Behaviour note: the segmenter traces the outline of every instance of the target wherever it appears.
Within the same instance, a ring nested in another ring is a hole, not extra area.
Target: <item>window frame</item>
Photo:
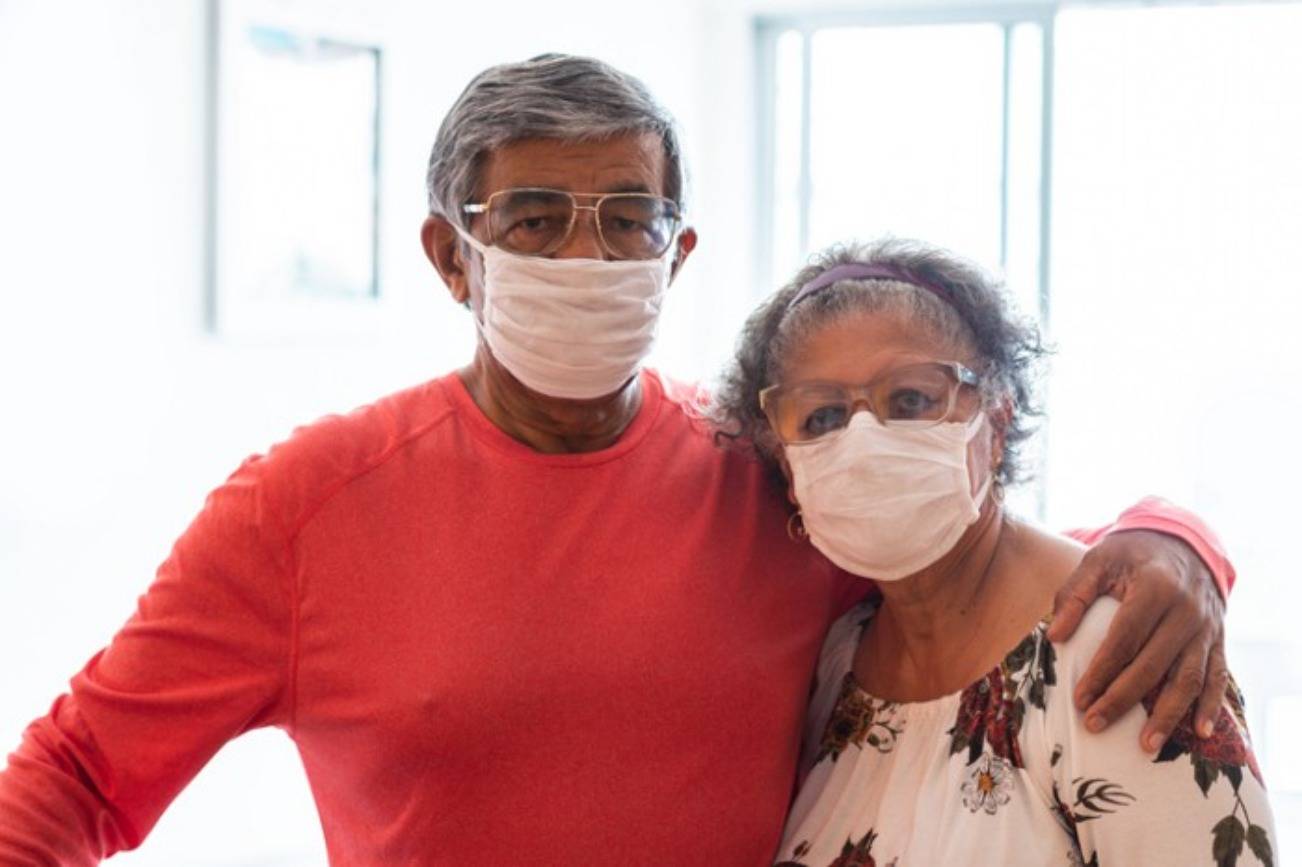
[[[1041,36],[1041,66],[1039,224],[1036,300],[1036,315],[1047,332],[1049,320],[1049,228],[1052,178],[1053,64],[1054,21],[1060,4],[1021,3],[984,6],[940,6],[929,8],[889,7],[851,11],[819,12],[756,16],[755,22],[756,78],[758,83],[756,208],[755,237],[757,250],[773,250],[775,191],[773,181],[776,164],[776,57],[778,40],[784,33],[798,32],[802,48],[799,198],[800,249],[808,255],[809,213],[812,191],[810,157],[811,42],[816,30],[843,27],[883,28],[961,24],[993,24],[1002,27],[1004,39],[1002,86],[1002,152],[1000,172],[1000,266],[1006,266],[1008,252],[1010,88],[1013,28],[1020,24],[1039,25]],[[770,253],[760,264],[760,286],[773,286],[778,276]]]

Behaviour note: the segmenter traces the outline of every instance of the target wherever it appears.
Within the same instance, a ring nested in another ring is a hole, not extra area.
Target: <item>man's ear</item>
[[[427,257],[438,272],[455,302],[463,305],[469,302],[470,294],[466,263],[461,250],[460,238],[452,224],[444,216],[430,215],[423,223],[421,229],[421,242]]]
[[[696,231],[688,225],[680,231],[677,241],[677,247],[674,259],[671,265],[670,282],[674,280],[685,261],[697,244],[698,238]]]

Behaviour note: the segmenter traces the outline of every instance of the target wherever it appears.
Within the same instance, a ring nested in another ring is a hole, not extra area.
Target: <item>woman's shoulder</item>
[[[873,596],[860,602],[838,618],[829,628],[824,642],[822,654],[825,659],[829,654],[840,655],[848,648],[851,656],[857,648],[866,626],[876,616],[879,605],[879,597]]]
[[[1019,575],[1032,577],[1034,589],[1054,594],[1079,566],[1087,551],[1087,547],[1065,535],[1051,531],[1032,522],[1016,517],[1011,520],[1006,537],[1012,542],[1012,560]]]
[[[1077,628],[1070,638],[1055,645],[1056,651],[1064,670],[1078,670],[1082,672],[1102,645],[1120,606],[1117,600],[1109,596],[1103,596],[1094,601],[1086,610]]]
[[[825,639],[818,663],[815,681],[806,717],[801,778],[808,771],[827,723],[844,687],[847,675],[851,672],[856,651],[866,623],[875,615],[877,608],[875,600],[865,600],[848,611],[832,624]]]
[[[818,683],[824,684],[832,680],[839,681],[853,667],[853,661],[865,627],[877,613],[878,604],[875,597],[860,602],[835,621],[829,628],[822,647],[818,667]]]

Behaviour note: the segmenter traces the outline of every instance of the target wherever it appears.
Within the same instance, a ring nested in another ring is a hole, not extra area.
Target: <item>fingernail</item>
[[[1076,699],[1077,708],[1081,710],[1086,710],[1089,706],[1093,704],[1095,696],[1089,692],[1082,692],[1077,694]]]
[[[1155,753],[1159,751],[1165,739],[1164,733],[1154,731],[1148,734],[1145,740],[1145,747],[1149,753]]]
[[[1212,735],[1214,727],[1212,721],[1204,719],[1198,723],[1198,733],[1200,738],[1207,739]]]
[[[1086,726],[1089,731],[1093,733],[1098,733],[1104,729],[1106,722],[1102,715],[1095,713],[1086,717]]]

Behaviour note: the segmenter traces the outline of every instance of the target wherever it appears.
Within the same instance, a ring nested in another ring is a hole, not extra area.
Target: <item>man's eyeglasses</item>
[[[838,434],[845,429],[856,409],[862,404],[885,426],[930,427],[948,421],[969,421],[980,407],[979,376],[959,362],[931,362],[904,366],[884,373],[864,385],[849,385],[833,382],[812,381],[770,386],[759,393],[760,404],[778,438],[786,445],[806,444]]]
[[[664,254],[673,241],[681,222],[681,212],[672,200],[650,194],[636,193],[588,194],[537,188],[517,188],[494,192],[485,202],[462,205],[464,214],[485,214],[489,243],[513,253],[531,256],[547,256],[564,246],[573,231],[580,210],[594,213],[599,242],[604,251],[615,259],[653,260]],[[579,205],[580,197],[588,203]]]

